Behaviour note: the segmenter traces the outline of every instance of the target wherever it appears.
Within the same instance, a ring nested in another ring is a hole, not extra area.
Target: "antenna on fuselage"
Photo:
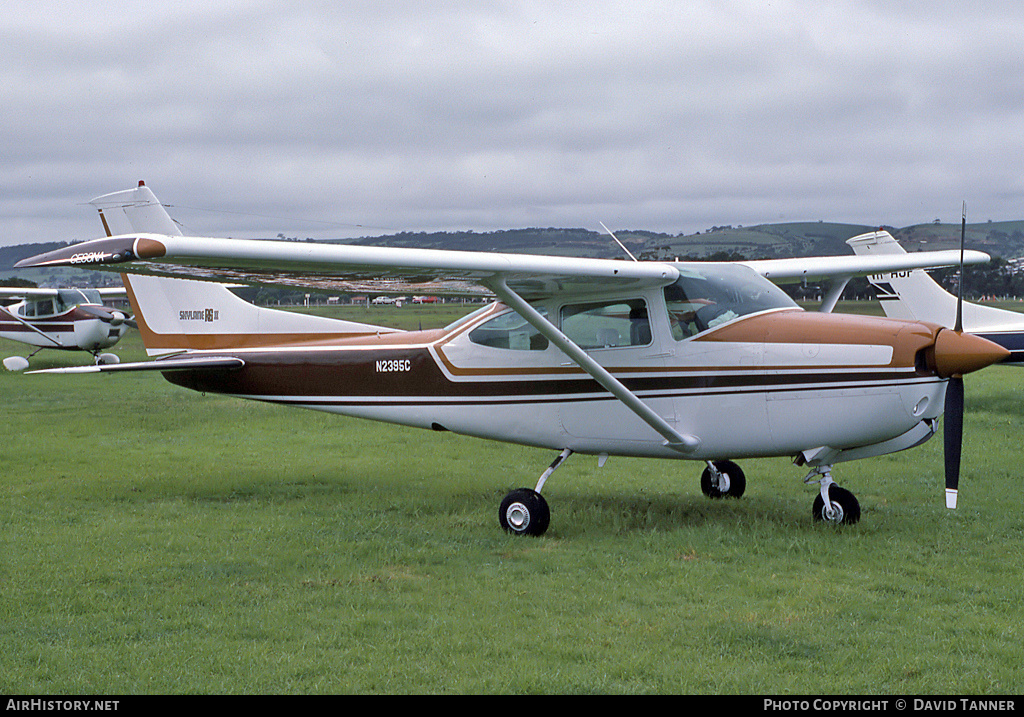
[[[634,262],[638,261],[636,257],[629,251],[621,241],[619,241],[613,232],[611,232],[603,222],[599,222],[605,230],[613,239],[618,245]]]

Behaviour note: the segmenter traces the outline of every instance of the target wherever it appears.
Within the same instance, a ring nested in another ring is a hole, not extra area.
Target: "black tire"
[[[499,523],[504,530],[515,535],[522,535],[539,536],[544,534],[549,526],[550,518],[550,512],[546,500],[537,492],[528,488],[520,488],[510,492],[501,503],[499,509]]]
[[[812,509],[812,515],[815,521],[827,522],[838,525],[852,525],[858,522],[861,516],[861,511],[859,503],[855,496],[849,491],[834,484],[829,487],[829,499],[833,504],[838,506],[840,515],[835,519],[830,520],[825,514],[825,504],[819,492],[815,499]]]
[[[745,491],[746,483],[745,474],[737,464],[731,461],[714,461],[715,468],[729,477],[729,487],[727,491],[722,491],[714,484],[712,474],[709,468],[705,468],[701,476],[701,491],[710,498],[716,499],[725,497],[738,498],[742,496]]]

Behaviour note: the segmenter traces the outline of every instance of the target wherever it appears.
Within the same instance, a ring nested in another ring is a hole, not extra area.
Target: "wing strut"
[[[538,331],[562,351],[588,374],[664,438],[668,447],[683,453],[693,453],[700,445],[700,439],[694,436],[680,434],[638,397],[557,328],[507,285],[503,276],[497,276],[487,284],[503,302],[512,308]]]
[[[818,311],[824,313],[831,313],[835,307],[846,286],[852,277],[850,276],[838,276],[829,285]]]

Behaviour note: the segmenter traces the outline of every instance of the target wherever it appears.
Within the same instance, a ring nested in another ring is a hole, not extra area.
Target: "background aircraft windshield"
[[[59,289],[57,299],[58,309],[62,311],[71,308],[80,304],[102,304],[102,298],[98,291],[90,289]]]

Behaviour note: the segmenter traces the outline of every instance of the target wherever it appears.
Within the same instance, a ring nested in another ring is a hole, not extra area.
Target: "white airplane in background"
[[[922,269],[884,272],[867,276],[887,317],[902,319],[928,321],[950,326],[956,315],[958,298],[945,290]],[[1012,311],[962,301],[962,322],[964,331],[983,337],[1006,348],[1011,354],[1003,363],[1024,365],[1024,314]],[[872,257],[907,255],[906,251],[888,232],[879,231],[852,238],[847,241],[857,255]]]
[[[542,535],[551,514],[541,491],[552,472],[572,454],[658,457],[704,462],[701,489],[710,497],[741,496],[747,481],[734,458],[784,456],[809,469],[804,482],[817,484],[813,519],[850,525],[861,517],[854,494],[836,485],[830,472],[836,463],[899,451],[921,444],[936,432],[948,389],[964,374],[1003,359],[1007,351],[990,342],[929,323],[804,311],[771,282],[836,277],[960,263],[961,252],[875,257],[852,256],[731,263],[646,262],[213,238],[184,237],[147,186],[140,186],[94,199],[109,236],[27,259],[17,266],[81,265],[121,272],[151,361],[49,370],[66,373],[156,370],[171,382],[191,389],[551,449],[559,454],[533,487],[511,490],[499,507],[499,525],[513,534]],[[443,329],[403,332],[372,325],[266,309],[244,302],[218,282],[309,285],[359,293],[496,296],[498,300]],[[947,506],[954,507],[959,476],[959,436],[954,429],[956,453],[947,459]],[[966,252],[964,262],[987,261],[981,252]],[[962,413],[962,400],[947,412]]]
[[[98,363],[115,363],[120,360],[115,354],[99,352],[115,345],[134,322],[125,312],[105,306],[103,302],[104,297],[126,296],[125,288],[0,288],[0,300],[11,300],[15,303],[0,307],[0,338],[13,340],[37,347],[28,357],[13,356],[3,359],[4,368],[19,372],[29,366],[29,359],[44,348],[92,353]]]

